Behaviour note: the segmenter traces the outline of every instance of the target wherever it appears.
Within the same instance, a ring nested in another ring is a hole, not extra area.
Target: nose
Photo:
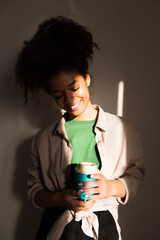
[[[69,91],[65,93],[65,102],[69,103],[70,105],[73,101],[74,97],[74,93],[70,91]]]

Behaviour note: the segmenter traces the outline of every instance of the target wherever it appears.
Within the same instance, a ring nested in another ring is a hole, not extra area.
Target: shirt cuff
[[[28,197],[31,201],[34,207],[40,209],[45,209],[41,207],[40,207],[36,204],[34,199],[37,192],[44,189],[43,187],[39,187],[33,190],[31,191],[33,192],[28,192]]]
[[[129,198],[129,191],[128,187],[127,182],[124,178],[120,178],[117,180],[120,180],[124,185],[126,192],[126,194],[124,198],[117,197],[117,201],[122,204],[124,205],[128,202]]]

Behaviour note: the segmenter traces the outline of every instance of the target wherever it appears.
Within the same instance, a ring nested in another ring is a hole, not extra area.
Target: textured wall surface
[[[159,201],[160,197],[159,188],[160,176],[159,172],[160,164],[159,158],[160,154],[159,142],[160,138],[160,114],[159,110],[160,72],[159,62],[160,58],[160,33],[159,29],[160,17],[160,2],[155,0],[151,1],[103,0],[85,0],[80,1],[76,0],[43,0],[25,1],[20,0],[10,1],[0,1],[0,83],[0,190],[0,239],[7,240],[33,240],[35,235],[42,211],[33,208],[26,197],[26,191],[27,169],[30,162],[29,157],[29,151],[32,137],[39,129],[44,127],[58,116],[59,111],[51,98],[44,93],[40,94],[40,104],[38,110],[32,101],[27,106],[23,106],[23,92],[13,84],[15,80],[14,67],[18,52],[22,46],[23,41],[30,38],[35,31],[39,23],[48,17],[60,15],[72,18],[82,24],[86,25],[92,32],[102,51],[96,52],[95,57],[90,69],[92,76],[93,103],[100,104],[104,110],[116,114],[117,102],[117,89],[119,80],[123,80],[125,84],[124,107],[124,116],[133,122],[140,134],[145,155],[147,173],[143,187],[136,197],[125,206],[120,207],[120,218],[123,240],[159,240],[159,216],[160,212]]]

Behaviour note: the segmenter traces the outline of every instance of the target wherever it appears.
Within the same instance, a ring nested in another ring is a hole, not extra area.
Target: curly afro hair
[[[39,89],[43,89],[50,94],[49,83],[50,78],[57,75],[61,71],[74,71],[80,74],[85,77],[87,73],[88,69],[88,60],[91,60],[94,52],[94,48],[99,49],[98,45],[93,41],[92,35],[86,28],[82,26],[70,19],[59,16],[60,17],[47,19],[41,24],[40,24],[38,29],[34,36],[28,41],[24,41],[24,46],[19,54],[16,66],[16,74],[17,78],[16,83],[20,85],[24,90],[24,95],[25,103],[29,102],[28,101],[28,96],[30,93],[33,98],[38,98]]]

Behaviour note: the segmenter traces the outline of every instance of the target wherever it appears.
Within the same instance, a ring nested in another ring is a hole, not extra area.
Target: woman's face
[[[50,88],[53,96],[58,105],[63,109],[68,112],[69,116],[70,119],[81,120],[86,120],[88,119],[84,119],[89,113],[91,107],[90,96],[89,92],[88,87],[90,84],[90,78],[89,73],[86,77],[86,79],[81,75],[78,74],[74,72],[69,72],[61,71],[56,77],[52,77],[50,81]]]

